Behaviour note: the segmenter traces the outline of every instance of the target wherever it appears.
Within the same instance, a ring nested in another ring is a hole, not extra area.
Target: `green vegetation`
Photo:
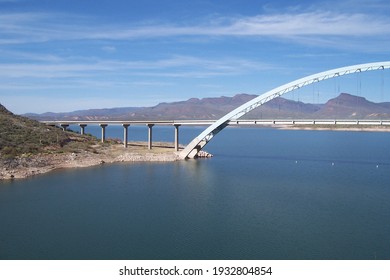
[[[83,150],[92,150],[91,146],[97,143],[97,139],[92,136],[79,135],[73,132],[65,132],[61,129],[57,127],[51,127],[30,119],[12,114],[5,107],[0,104],[0,158],[4,159],[8,159],[23,155],[30,155],[40,153],[74,152],[76,152]]]

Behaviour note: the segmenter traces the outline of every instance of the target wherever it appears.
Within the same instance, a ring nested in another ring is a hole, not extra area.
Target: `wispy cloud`
[[[272,68],[274,66],[243,59],[230,58],[218,59],[209,59],[187,56],[175,56],[169,58],[157,60],[124,61],[99,59],[92,62],[88,59],[73,63],[62,61],[58,58],[54,63],[50,62],[46,63],[0,63],[0,76],[3,78],[57,78],[80,77],[107,75],[107,73],[130,73],[137,76],[184,77],[192,77],[223,76],[243,73],[255,70],[259,71]]]
[[[309,13],[287,14],[279,14],[244,18],[233,21],[230,25],[225,28],[226,35],[259,36],[286,36],[309,35],[317,35],[362,36],[374,36],[380,34],[390,34],[390,20],[386,18],[373,18],[370,16],[362,14],[354,14],[326,12],[307,12]]]
[[[361,13],[342,13],[322,11],[288,13],[254,16],[250,17],[218,18],[197,24],[153,24],[141,25],[124,23],[120,25],[105,25],[101,23],[94,23],[91,29],[91,23],[94,19],[64,15],[41,14],[27,13],[0,15],[0,32],[2,39],[0,43],[35,42],[62,40],[130,40],[146,38],[186,36],[238,36],[255,37],[259,36],[293,38],[297,36],[344,36],[348,37],[365,36],[370,37],[390,34],[390,19],[386,17]]]

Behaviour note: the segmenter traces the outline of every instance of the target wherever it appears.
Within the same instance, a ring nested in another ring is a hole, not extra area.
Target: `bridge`
[[[174,140],[175,146],[175,150],[178,151],[179,149],[179,127],[183,125],[187,125],[202,126],[210,125],[216,120],[192,120],[176,121],[172,120],[164,121],[67,121],[40,121],[47,125],[56,126],[60,126],[65,131],[71,125],[76,125],[80,126],[80,133],[81,135],[85,134],[85,128],[89,125],[99,125],[101,128],[101,141],[104,142],[106,138],[106,127],[109,125],[122,125],[124,129],[123,139],[124,147],[127,148],[128,144],[128,129],[130,125],[146,125],[148,128],[148,149],[152,149],[152,128],[156,125],[162,125],[166,126],[169,125],[174,126],[175,130]]]
[[[350,74],[376,70],[390,69],[390,60],[384,62],[380,62],[361,64],[338,68],[322,72],[296,80],[278,87],[258,96],[235,109],[217,120],[167,121],[65,121],[44,121],[49,125],[60,125],[64,130],[71,124],[78,124],[81,129],[81,134],[84,134],[84,128],[89,124],[97,124],[101,126],[102,130],[102,141],[105,141],[105,129],[110,124],[122,125],[124,129],[124,146],[127,147],[128,137],[128,127],[135,124],[148,126],[148,148],[152,149],[152,129],[154,125],[171,125],[175,127],[175,150],[179,151],[179,127],[182,125],[209,125],[206,129],[189,143],[180,153],[180,158],[184,159],[197,157],[198,152],[202,150],[207,143],[217,134],[226,127],[230,125],[262,125],[310,124],[317,125],[321,124],[346,125],[389,125],[390,121],[386,120],[293,120],[289,119],[283,120],[242,120],[241,117],[260,106],[271,100],[289,92],[293,91],[317,82]]]
[[[124,127],[123,144],[126,149],[128,146],[128,128],[132,125],[146,125],[148,128],[148,149],[152,149],[152,145],[153,141],[152,136],[152,129],[155,125],[168,126],[174,126],[174,143],[175,151],[179,151],[179,126],[208,126],[213,124],[218,120],[169,120],[167,121],[89,121],[41,121],[47,125],[56,126],[60,126],[64,131],[71,125],[78,125],[80,128],[80,134],[85,134],[85,128],[89,125],[99,125],[101,128],[101,141],[104,142],[106,138],[106,128],[110,125],[120,125]],[[344,125],[363,126],[390,126],[390,120],[358,119],[246,119],[240,119],[238,120],[230,120],[227,122],[227,126],[249,126],[253,127],[258,126],[273,126],[296,125]]]
[[[311,84],[333,78],[355,73],[359,73],[368,71],[390,69],[390,61],[386,61],[384,62],[379,62],[362,64],[333,69],[331,70],[322,72],[299,79],[273,89],[263,94],[258,96],[235,109],[219,119],[191,141],[180,154],[181,159],[192,158],[196,158],[199,151],[203,149],[206,144],[217,134],[227,126],[228,126],[231,121],[235,121],[260,106],[271,100],[289,92],[296,90]]]

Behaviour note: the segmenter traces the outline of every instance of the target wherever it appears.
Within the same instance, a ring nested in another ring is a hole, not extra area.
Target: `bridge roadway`
[[[126,149],[128,145],[128,127],[131,125],[146,125],[148,128],[148,149],[152,149],[152,129],[154,125],[158,125],[167,126],[172,125],[175,129],[174,139],[175,145],[175,151],[179,151],[179,127],[183,125],[190,126],[208,126],[214,123],[217,120],[169,120],[165,121],[41,121],[47,125],[58,126],[65,130],[71,125],[79,125],[81,134],[85,134],[85,128],[89,125],[98,125],[102,128],[101,141],[104,142],[106,137],[106,127],[109,125],[122,125],[124,129],[123,143]],[[353,119],[320,119],[316,120],[310,119],[257,119],[251,120],[239,119],[237,120],[232,120],[228,121],[228,126],[258,126],[299,125],[357,125],[390,126],[390,120]]]

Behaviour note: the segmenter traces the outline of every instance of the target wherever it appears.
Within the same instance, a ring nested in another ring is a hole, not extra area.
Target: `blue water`
[[[216,136],[205,148],[215,156],[209,159],[169,163],[114,164],[82,169],[56,171],[42,176],[0,183],[0,259],[390,259],[390,134],[369,132],[292,131],[252,128],[228,128]],[[156,141],[173,141],[173,127],[155,127],[154,134]],[[129,140],[146,140],[147,127],[130,127]],[[180,127],[181,142],[185,143],[200,132],[201,128]],[[122,127],[109,127],[106,132],[112,137],[122,138]],[[87,127],[87,132],[100,133],[99,128]]]

